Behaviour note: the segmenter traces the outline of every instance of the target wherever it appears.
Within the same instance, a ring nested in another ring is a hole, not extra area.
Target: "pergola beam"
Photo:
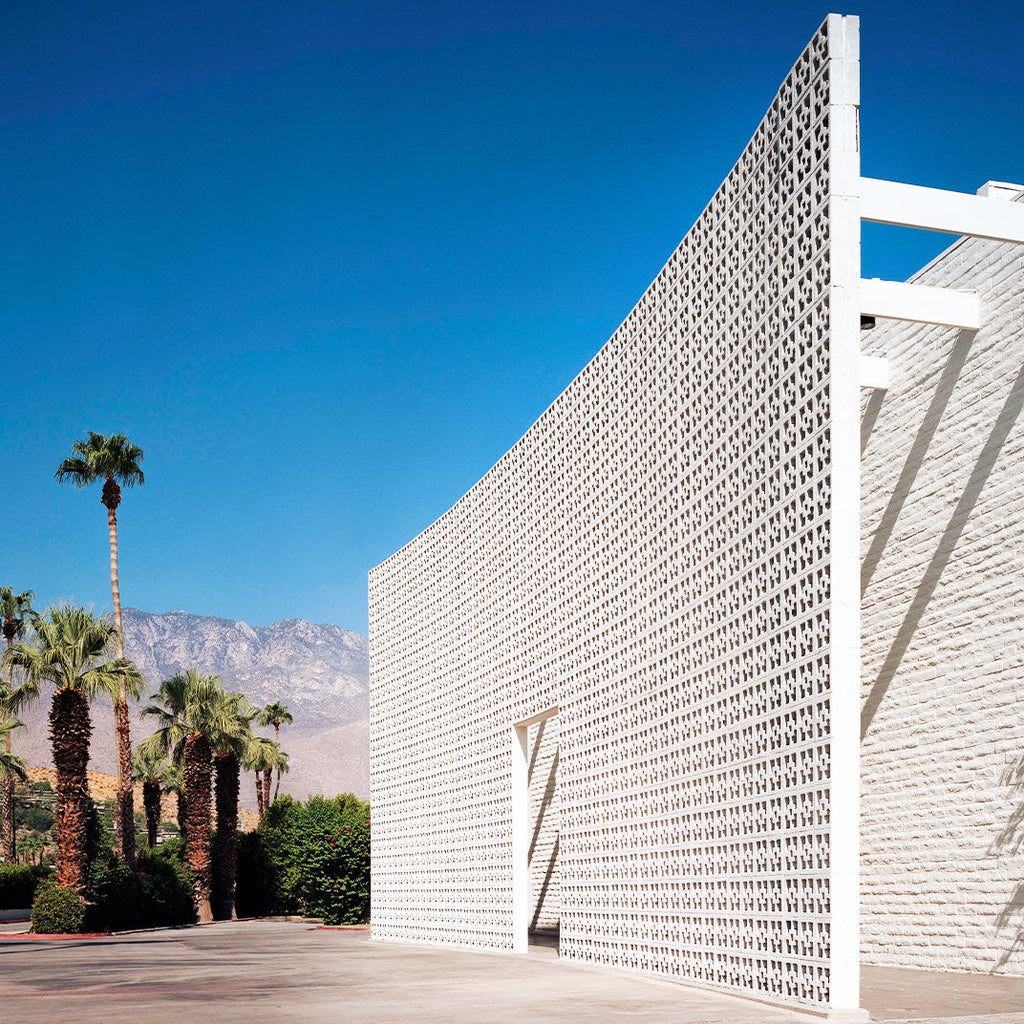
[[[944,325],[975,331],[980,328],[981,319],[978,293],[922,285],[876,279],[860,279],[860,310],[862,314],[898,320]]]
[[[1024,203],[1010,201],[997,195],[982,196],[861,177],[861,220],[903,226],[999,241],[1024,244]]]

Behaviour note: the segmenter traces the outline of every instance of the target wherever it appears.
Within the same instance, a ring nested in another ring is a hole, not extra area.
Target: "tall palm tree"
[[[269,769],[265,769],[264,778],[264,795],[267,808],[277,800],[281,774],[289,772],[289,765],[288,754],[276,743],[271,758],[271,764]],[[269,794],[270,780],[270,773],[272,769],[276,774],[277,782],[272,802]]]
[[[218,677],[202,675],[192,668],[160,685],[172,698],[181,702],[181,711],[152,706],[142,712],[168,715],[171,720],[152,737],[153,744],[162,746],[173,758],[181,757],[185,794],[186,860],[193,875],[193,895],[198,919],[201,923],[213,920],[210,897],[212,884],[210,828],[211,818],[212,748],[210,737],[226,727],[221,685]]]
[[[280,725],[285,724],[292,724],[293,718],[287,706],[277,700],[261,709],[258,719],[258,724],[263,727],[274,726],[274,741],[280,750]],[[278,765],[276,775],[276,784],[274,794],[275,801],[279,792],[282,770]]]
[[[16,595],[11,587],[0,587],[0,614],[2,631],[8,651],[23,634],[27,623],[35,614],[31,606],[34,594],[31,590]],[[0,798],[0,818],[2,822],[2,839],[0,843],[0,854],[5,861],[14,862],[16,855],[14,811],[14,797],[15,777],[9,774],[3,777]],[[15,689],[13,677],[14,663],[8,665],[5,683],[0,683],[0,717],[14,716],[17,712],[20,701],[14,698]],[[7,731],[4,736],[3,752],[12,756],[12,741],[11,732]]]
[[[143,679],[132,663],[120,658],[107,661],[113,640],[114,626],[80,607],[56,607],[36,620],[33,643],[17,642],[4,657],[26,671],[25,687],[36,691],[44,680],[55,687],[49,720],[56,779],[55,829],[57,853],[57,884],[84,891],[87,871],[86,833],[90,800],[86,776],[91,730],[89,699],[98,693],[138,692]]]
[[[73,442],[72,455],[62,460],[55,473],[55,479],[82,488],[103,479],[101,502],[107,509],[110,552],[110,576],[116,637],[116,655],[123,660],[125,656],[118,567],[117,510],[121,500],[121,488],[144,483],[144,475],[140,465],[144,456],[143,450],[130,442],[125,435],[117,434],[109,436],[89,431],[86,438]],[[122,687],[114,701],[117,756],[117,832],[118,854],[128,864],[133,865],[135,856],[135,832],[132,781],[132,757],[126,687]]]
[[[228,920],[234,916],[234,901],[237,859],[237,839],[240,765],[251,737],[250,725],[257,713],[240,693],[223,693],[220,703],[217,726],[212,735],[216,823],[216,841],[214,860],[217,868],[212,887],[212,907],[215,920]]]

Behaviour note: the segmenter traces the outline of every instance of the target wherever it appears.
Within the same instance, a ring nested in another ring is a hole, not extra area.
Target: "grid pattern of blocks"
[[[371,698],[371,788],[374,811],[372,925],[375,938],[511,950],[513,941],[510,735],[513,725],[557,705],[559,741],[561,956],[573,960],[641,971],[784,1002],[825,1005],[829,1002],[830,542],[830,88],[838,69],[827,38],[842,21],[832,15],[798,60],[737,164],[641,300],[589,365],[498,464],[444,516],[370,574]]]
[[[868,964],[1024,975],[1024,722],[1020,685],[1024,675],[1024,617],[1020,595],[1024,572],[1024,505],[1020,469],[1024,459],[1024,257],[1019,246],[964,238],[915,276],[918,283],[979,292],[983,323],[976,335],[936,326],[884,323],[864,336],[867,347],[888,353],[891,375],[889,391],[865,393],[863,416],[863,594],[864,598],[862,847],[863,957]]]

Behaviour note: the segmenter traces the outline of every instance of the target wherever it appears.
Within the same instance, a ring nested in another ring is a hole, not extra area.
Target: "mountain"
[[[295,618],[260,628],[236,621],[175,611],[156,615],[128,607],[123,612],[126,655],[136,662],[154,693],[160,681],[190,667],[220,677],[226,689],[242,692],[258,707],[279,700],[289,708],[295,723],[281,728],[281,744],[290,757],[291,771],[281,779],[281,791],[302,800],[310,794],[352,792],[363,799],[369,796],[368,749],[368,640],[357,632]],[[47,717],[50,692],[22,715],[29,729],[15,736],[16,749],[36,765],[50,765]],[[102,772],[114,772],[113,714],[109,702],[101,698],[92,705],[93,734],[89,769]],[[135,712],[132,723],[133,744],[153,732],[154,723]],[[254,780],[243,776],[241,794],[243,805],[255,808]]]

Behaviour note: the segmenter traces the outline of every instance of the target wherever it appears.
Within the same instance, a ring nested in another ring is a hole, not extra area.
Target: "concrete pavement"
[[[767,1024],[821,1021],[813,1017],[666,982],[561,962],[548,950],[521,957],[464,952],[369,941],[366,932],[318,931],[308,924],[256,921],[83,940],[0,939],[0,1015],[18,1024],[136,1024],[140,1021],[233,1024],[507,1024]],[[935,980],[924,972],[893,972],[902,976],[918,973],[918,994],[907,995],[891,977],[876,995],[884,1002],[909,1006],[925,994],[941,1000]],[[971,1018],[971,1024],[1024,1024],[1024,980],[997,979],[1005,990],[1000,997],[1021,1008],[1021,1013]],[[960,994],[982,1010],[987,995],[983,988]],[[955,1024],[958,1005],[947,1008],[944,1024]]]

